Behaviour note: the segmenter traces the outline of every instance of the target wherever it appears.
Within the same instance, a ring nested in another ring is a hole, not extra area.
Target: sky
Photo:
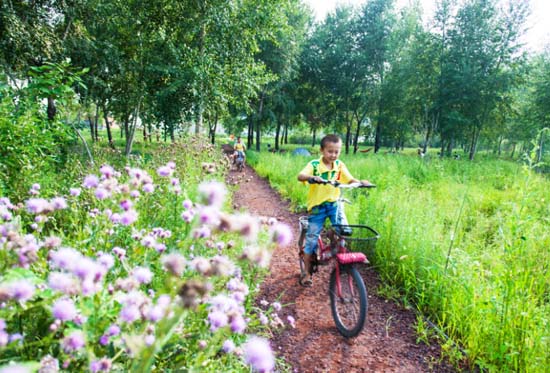
[[[526,48],[531,51],[537,52],[543,50],[544,46],[550,44],[550,23],[547,16],[550,15],[550,0],[530,0],[532,12],[527,22],[529,29],[526,34],[524,40],[526,44]],[[356,6],[365,3],[367,0],[304,0],[313,10],[317,20],[323,20],[327,13],[333,11],[337,4],[350,4]],[[420,0],[424,9],[425,14],[431,17],[435,8],[436,0]],[[403,6],[407,4],[409,0],[397,0],[397,6]]]

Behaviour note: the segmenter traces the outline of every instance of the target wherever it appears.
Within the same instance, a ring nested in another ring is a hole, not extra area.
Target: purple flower
[[[111,166],[107,165],[103,165],[100,169],[100,173],[107,179],[112,177],[115,173],[114,169]]]
[[[275,366],[275,359],[272,351],[267,340],[256,336],[250,338],[244,346],[244,354],[245,362],[249,365],[255,370],[261,372],[268,372],[273,370]]]
[[[273,309],[277,312],[279,312],[282,308],[281,304],[278,302],[273,302],[272,305]]]
[[[104,253],[102,253],[98,258],[97,260],[99,264],[103,267],[108,270],[114,266],[114,259],[112,255]]]
[[[114,224],[119,224],[121,222],[122,218],[122,216],[118,213],[113,213],[110,217],[111,222]]]
[[[185,222],[190,223],[192,220],[194,216],[194,213],[188,209],[181,214],[181,217]]]
[[[90,370],[92,373],[103,372],[108,372],[111,370],[112,364],[111,360],[107,358],[103,358],[99,360],[95,360],[90,363]]]
[[[141,314],[138,308],[134,305],[127,305],[121,309],[120,313],[120,317],[122,321],[127,323],[131,323],[137,320],[141,317]]]
[[[184,272],[186,267],[186,263],[187,263],[185,258],[179,254],[172,253],[167,255],[162,258],[162,262],[165,268],[173,275],[180,277]]]
[[[130,196],[133,198],[138,198],[140,196],[140,192],[137,190],[133,190],[130,192]]]
[[[75,250],[71,248],[63,248],[51,253],[51,260],[53,264],[57,267],[61,269],[69,270],[69,271],[73,269],[75,265],[82,257],[80,253]]]
[[[68,299],[60,299],[55,302],[52,309],[52,313],[55,318],[62,321],[72,321],[77,315],[77,311],[75,306],[72,300]]]
[[[67,204],[65,199],[62,197],[56,197],[51,200],[51,205],[53,206],[54,210],[59,210],[67,208]]]
[[[173,171],[174,170],[167,166],[162,166],[157,169],[157,174],[162,177],[167,177],[171,175]]]
[[[261,324],[263,325],[267,325],[269,321],[266,315],[262,313],[258,316],[258,317]]]
[[[282,247],[286,246],[290,244],[292,240],[292,232],[289,226],[282,223],[278,223],[273,226],[272,231],[272,240],[278,245]]]
[[[84,180],[82,186],[89,189],[94,188],[96,188],[99,184],[99,179],[96,175],[90,174],[92,175],[87,175]]]
[[[98,200],[102,200],[106,199],[110,197],[110,192],[104,188],[100,187],[98,187],[95,192],[95,195]]]
[[[27,365],[17,364],[13,364],[11,365],[5,365],[0,369],[0,373],[30,373],[35,370],[30,369]]]
[[[125,257],[126,251],[125,249],[118,247],[114,247],[112,250],[112,251],[119,259],[123,259]]]
[[[120,202],[120,206],[123,210],[128,211],[132,206],[133,208],[133,202],[131,200],[125,199]]]
[[[204,182],[200,184],[198,188],[200,193],[208,205],[217,207],[221,207],[224,201],[227,191],[224,184],[216,181],[212,181],[208,182]]]
[[[109,336],[104,334],[104,335],[101,336],[99,342],[102,346],[104,346],[108,345],[109,341]]]
[[[80,195],[81,191],[81,189],[79,188],[70,188],[70,195],[76,197]]]
[[[153,275],[149,268],[143,267],[135,267],[133,271],[133,277],[141,284],[147,284],[151,282]]]
[[[235,344],[231,339],[230,341],[229,339],[225,341],[222,346],[222,350],[226,353],[230,353],[235,350]]]
[[[35,214],[39,214],[44,212],[48,212],[52,210],[52,206],[50,204],[46,199],[40,198],[32,198],[28,200],[27,199],[26,205],[28,212]]]
[[[146,193],[151,193],[153,192],[155,188],[153,184],[151,183],[147,183],[143,185],[142,190]]]
[[[49,287],[53,290],[59,291],[67,295],[74,295],[78,293],[79,289],[76,279],[71,275],[66,273],[54,272],[50,272],[48,279],[48,283]]]
[[[121,224],[128,226],[129,225],[133,224],[138,219],[138,215],[137,211],[136,211],[132,209],[129,210],[124,212],[121,216]]]
[[[150,346],[154,344],[155,340],[155,336],[150,334],[145,337],[145,344],[148,346]]]
[[[175,170],[176,166],[175,162],[174,161],[170,161],[165,165],[168,167],[174,170]]]
[[[243,333],[245,330],[247,325],[243,317],[239,315],[232,317],[231,324],[231,330],[235,333]]]
[[[8,285],[8,294],[14,299],[21,302],[25,302],[30,299],[34,296],[35,289],[34,285],[25,280],[20,280],[13,282]]]
[[[193,204],[193,202],[191,200],[187,199],[185,200],[184,200],[182,204],[184,209],[188,210],[192,208]]]
[[[119,332],[121,331],[119,326],[115,324],[113,324],[108,328],[107,333],[107,335],[110,336],[116,336],[121,333]]]
[[[295,329],[295,320],[293,316],[289,315],[287,316],[287,320],[293,329],[294,327]]]
[[[74,331],[68,336],[63,339],[62,344],[63,348],[65,352],[69,353],[77,351],[81,349],[85,346],[85,341],[84,334],[80,331]]]
[[[228,323],[228,319],[227,315],[223,312],[216,310],[210,312],[208,316],[208,320],[211,326],[209,330],[214,331],[218,329],[227,325]]]

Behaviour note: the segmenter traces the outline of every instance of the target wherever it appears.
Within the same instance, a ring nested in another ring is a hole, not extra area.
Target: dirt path
[[[292,368],[293,372],[449,372],[456,371],[440,361],[439,347],[417,344],[414,330],[415,318],[413,313],[381,298],[376,295],[379,281],[375,272],[364,265],[361,272],[366,284],[369,296],[367,322],[363,331],[358,337],[347,340],[338,333],[331,316],[328,288],[329,269],[321,267],[314,279],[313,287],[305,288],[298,285],[298,275],[297,246],[293,246],[276,250],[271,261],[270,273],[262,285],[259,298],[272,302],[277,300],[285,306],[279,314],[282,319],[291,314],[296,320],[296,329],[287,328],[272,337],[271,343],[274,349]],[[292,227],[295,238],[298,234],[297,221],[299,216],[291,213],[287,203],[270,187],[267,181],[259,177],[248,165],[243,173],[231,171],[226,179],[230,183],[240,182],[241,187],[234,195],[233,203],[236,208],[248,210],[252,214],[274,217]]]

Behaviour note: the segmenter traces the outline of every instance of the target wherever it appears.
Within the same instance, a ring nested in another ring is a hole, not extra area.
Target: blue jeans
[[[308,228],[304,248],[304,253],[310,255],[317,252],[318,244],[318,237],[322,229],[327,218],[329,219],[332,225],[347,224],[346,218],[344,214],[343,208],[338,209],[337,202],[326,202],[312,208],[308,218]]]

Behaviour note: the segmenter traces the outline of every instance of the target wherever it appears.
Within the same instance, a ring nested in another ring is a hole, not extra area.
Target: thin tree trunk
[[[98,122],[99,124],[99,107],[100,106],[96,105],[96,108],[94,120],[94,125],[95,129],[94,134],[95,132],[95,138],[96,142],[99,142],[98,127],[99,127]]]
[[[263,90],[261,94],[258,112],[258,119],[256,123],[256,150],[260,152],[260,146],[261,128],[261,124],[265,94],[265,90]]]
[[[95,132],[95,126],[92,118],[88,113],[88,119],[90,128],[91,138],[92,142],[95,142],[97,137],[94,132]]]
[[[57,111],[55,101],[51,96],[47,98],[47,113],[48,119],[50,122],[54,120]]]
[[[129,156],[131,152],[132,148],[135,131],[137,124],[138,118],[139,120],[141,101],[141,96],[137,104],[134,114],[133,122],[130,128],[129,129],[127,125],[128,131],[126,141],[125,152],[125,156]]]
[[[315,147],[316,139],[316,128],[313,128],[312,131],[312,147]]]
[[[512,151],[510,157],[513,159],[515,153],[516,147],[517,144],[515,142],[512,147]]]
[[[109,121],[107,112],[105,109],[105,107],[103,107],[103,113],[106,127],[108,139],[109,146],[113,149],[115,149],[112,137],[111,128],[110,122]]]
[[[247,148],[250,149],[253,143],[253,125],[254,123],[253,118],[253,114],[250,114],[248,118],[248,124],[247,143]]]

